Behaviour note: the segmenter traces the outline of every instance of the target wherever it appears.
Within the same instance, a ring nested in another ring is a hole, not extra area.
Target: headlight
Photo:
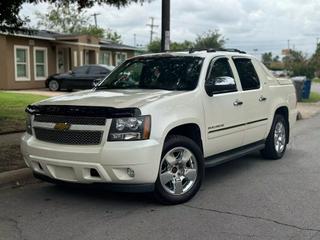
[[[32,120],[32,115],[28,113],[27,112],[26,121],[26,131],[28,134],[32,135],[32,122],[31,118]]]
[[[141,116],[141,117],[119,118],[113,119],[112,122],[109,133],[108,140],[109,141],[127,141],[144,140],[149,139],[150,135],[151,121],[151,117],[149,116]]]

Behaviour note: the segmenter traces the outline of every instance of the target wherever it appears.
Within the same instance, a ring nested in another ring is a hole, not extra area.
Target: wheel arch
[[[287,133],[286,140],[288,144],[289,142],[290,134],[290,130],[289,113],[289,108],[286,106],[280,106],[276,108],[274,112],[273,118],[273,120],[276,115],[282,115],[284,118],[287,124]]]
[[[164,141],[165,142],[167,138],[171,135],[179,135],[187,137],[194,141],[199,147],[199,149],[200,147],[202,154],[204,150],[203,147],[203,143],[201,131],[199,124],[192,122],[188,123],[185,123],[173,126],[167,132],[165,136]]]

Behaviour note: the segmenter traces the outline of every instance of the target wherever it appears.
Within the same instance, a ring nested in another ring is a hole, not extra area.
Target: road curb
[[[0,188],[13,187],[15,187],[31,183],[34,183],[40,181],[33,177],[33,173],[32,173],[31,169],[27,168],[23,168],[23,169],[14,170],[1,173],[0,174]]]
[[[3,135],[7,135],[11,134],[22,133],[26,131],[27,130],[16,130],[16,131],[2,132],[1,131],[0,136]]]

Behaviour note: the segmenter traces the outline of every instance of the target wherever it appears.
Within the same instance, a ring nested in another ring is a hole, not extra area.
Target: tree
[[[105,36],[105,30],[102,28],[91,25],[87,26],[85,26],[80,28],[77,33],[82,34],[86,34],[97,37],[98,38],[104,38]]]
[[[148,47],[148,52],[153,53],[157,53],[161,51],[161,40],[157,38],[158,39],[153,40],[148,46],[147,49]]]
[[[122,43],[121,37],[122,39],[121,35],[111,29],[107,29],[105,33],[104,37],[114,43]]]
[[[272,60],[274,62],[280,62],[280,58],[277,54]]]
[[[42,13],[36,10],[35,14],[38,19],[37,27],[41,29],[49,29],[53,31],[64,33],[70,33],[70,34],[82,32],[98,32],[93,27],[87,26],[89,19],[85,11],[81,11],[74,5],[58,5],[55,7],[49,5],[47,13]]]
[[[180,42],[171,42],[170,45],[170,50],[173,51],[186,51],[191,48],[193,47],[194,43],[190,41],[184,40],[186,41]],[[148,52],[153,53],[157,53],[161,51],[161,40],[159,39],[155,39],[155,40],[151,42],[148,46]]]
[[[108,29],[106,30],[102,28],[91,25],[80,28],[80,30],[76,33],[82,34],[86,34],[98,37],[99,38],[105,38],[108,40],[109,40],[114,43],[122,43],[121,38],[122,38],[120,34],[115,31],[112,31],[112,29]]]
[[[314,70],[311,65],[309,60],[306,55],[303,54],[303,52],[290,49],[288,55],[283,58],[283,61],[288,70],[291,72],[291,75],[296,76],[306,76],[309,78],[313,78],[314,74]]]
[[[269,68],[273,60],[272,57],[272,53],[270,52],[266,53],[263,53],[261,59],[262,57],[262,62]]]
[[[181,43],[177,42],[172,42],[170,45],[170,49],[173,51],[182,51],[187,50],[193,47],[194,43],[193,43],[190,41],[185,40],[185,41]]]
[[[194,47],[197,48],[214,48],[216,49],[224,47],[225,41],[223,37],[218,31],[218,30],[213,31],[209,30],[209,31],[202,34],[203,35],[198,35],[198,36],[195,41]]]
[[[75,4],[79,10],[92,7],[95,4],[103,5],[104,4],[112,6],[121,7],[127,6],[128,4],[140,2],[141,4],[148,0],[98,0],[100,1],[92,0],[72,0],[68,1],[64,0],[6,0],[8,1],[2,0],[4,1],[0,1],[0,31],[5,32],[16,32],[21,28],[28,22],[28,18],[19,16],[19,13],[21,9],[23,4],[26,3],[36,4],[40,2],[46,2],[54,4],[60,6],[68,4]]]
[[[316,76],[316,77],[320,77],[320,42],[319,44],[318,42],[316,51],[311,58],[310,63],[313,69]]]
[[[49,29],[53,31],[72,34],[86,34],[98,37],[99,38],[105,38],[115,43],[121,43],[121,35],[111,29],[106,30],[102,28],[94,26],[89,24],[89,17],[85,11],[81,11],[74,5],[65,5],[53,7],[53,6],[48,7],[47,13],[36,12],[36,15],[39,20],[37,26],[39,28]]]
[[[170,50],[175,51],[186,51],[192,48],[214,48],[216,49],[223,48],[225,41],[223,37],[218,31],[219,30],[211,31],[209,30],[208,32],[201,35],[198,35],[194,42],[186,40],[182,42],[171,42],[170,45]],[[148,45],[148,52],[155,53],[160,52],[161,46],[161,41],[160,39],[156,39]]]

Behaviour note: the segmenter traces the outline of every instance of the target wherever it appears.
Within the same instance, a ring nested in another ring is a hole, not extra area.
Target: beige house
[[[0,33],[0,89],[21,89],[44,88],[44,82],[49,75],[66,72],[78,66],[86,64],[103,64],[115,66],[121,63],[126,59],[134,56],[137,49],[133,47],[121,44],[114,44],[109,41],[99,39],[93,36],[85,35],[70,35],[62,34],[46,31],[34,31],[11,34]]]

